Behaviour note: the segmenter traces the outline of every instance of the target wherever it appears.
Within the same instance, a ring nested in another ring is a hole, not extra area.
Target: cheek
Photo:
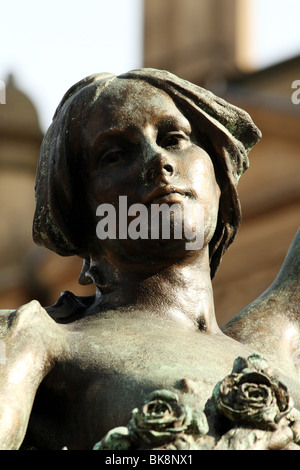
[[[215,231],[217,223],[219,207],[220,189],[216,181],[213,165],[209,157],[205,158],[197,159],[191,167],[189,174],[189,178],[191,182],[191,187],[198,204],[202,205],[204,212],[204,229],[205,243],[208,243],[211,239]]]
[[[211,201],[211,203],[218,203],[220,195],[220,190],[216,180],[213,166],[210,159],[204,158],[206,159],[196,159],[193,165],[190,165],[189,172],[189,178],[191,182],[191,186],[198,200]]]
[[[89,179],[89,186],[90,194],[96,198],[100,201],[107,201],[110,199],[114,199],[118,193],[124,189],[124,177],[121,172],[109,170],[103,171],[99,170],[94,173]]]
[[[137,173],[136,168],[132,165],[130,168],[126,167],[119,170],[95,173],[90,179],[89,186],[89,194],[94,203],[95,207],[103,203],[109,203],[117,207],[119,200],[119,196],[126,196],[128,199],[128,204],[133,204],[136,200],[137,195],[142,184]]]

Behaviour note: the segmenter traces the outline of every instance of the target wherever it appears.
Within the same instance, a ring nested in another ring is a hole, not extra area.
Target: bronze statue
[[[88,77],[73,86],[60,103],[42,145],[36,184],[36,210],[33,227],[34,241],[63,256],[76,255],[83,259],[79,283],[95,283],[96,295],[89,297],[77,297],[65,291],[54,306],[42,308],[36,300],[14,311],[1,311],[1,338],[5,345],[5,360],[1,365],[1,382],[0,449],[34,448],[38,449],[171,448],[230,448],[228,443],[237,429],[246,435],[251,431],[262,448],[298,448],[299,377],[296,356],[299,337],[299,279],[297,257],[299,242],[297,238],[276,285],[221,330],[216,323],[211,281],[217,270],[223,255],[232,242],[240,224],[241,214],[237,188],[238,179],[248,167],[248,152],[262,136],[247,113],[215,96],[210,92],[164,71],[141,69],[121,75],[99,74]],[[186,238],[147,238],[113,237],[100,240],[96,233],[97,207],[104,203],[119,209],[119,196],[126,196],[128,205],[177,204],[203,211],[203,243],[200,249],[186,250]],[[225,398],[230,382],[236,391],[240,386],[244,393],[249,380],[254,382],[249,392],[257,407],[259,393],[272,395],[272,412],[268,401],[268,413],[238,412],[240,428],[233,424],[240,398],[229,406]],[[279,372],[277,378],[270,372],[266,360]],[[223,418],[215,419],[220,410],[225,410]],[[245,436],[245,448],[252,448]]]

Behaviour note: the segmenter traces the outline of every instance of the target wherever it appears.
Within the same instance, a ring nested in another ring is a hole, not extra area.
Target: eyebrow
[[[135,132],[137,135],[137,131],[133,126],[129,126],[126,128],[121,129],[123,128],[116,127],[103,132],[99,131],[91,142],[90,140],[90,147],[98,146],[99,144],[103,143],[103,146],[106,142],[108,143],[117,137],[121,140],[129,132],[131,133]]]
[[[162,118],[158,123],[158,125],[167,128],[177,127],[181,127],[185,132],[189,133],[193,130],[192,129],[191,125],[187,118],[183,115],[182,114],[183,119],[176,117],[178,116],[170,115],[166,115],[162,117]]]

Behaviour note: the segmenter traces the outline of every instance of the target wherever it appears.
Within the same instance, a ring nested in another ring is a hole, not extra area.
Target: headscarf
[[[87,209],[85,189],[85,170],[81,141],[82,131],[92,109],[102,91],[114,80],[131,79],[144,81],[168,94],[182,113],[191,123],[212,160],[217,180],[221,190],[217,227],[213,237],[209,244],[211,279],[215,275],[223,255],[233,241],[241,222],[241,211],[237,188],[239,178],[249,166],[248,153],[261,137],[259,130],[245,111],[216,96],[211,92],[178,77],[166,71],[146,68],[131,71],[118,76],[109,73],[92,75],[77,83],[67,91],[57,109],[42,144],[36,180],[36,208],[33,224],[33,238],[36,244],[42,245],[63,256],[79,255],[85,251],[88,241],[94,234],[95,230],[91,227]]]

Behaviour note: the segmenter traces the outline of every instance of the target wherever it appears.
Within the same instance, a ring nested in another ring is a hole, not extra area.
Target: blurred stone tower
[[[16,308],[36,298],[42,305],[50,305],[56,302],[62,290],[70,290],[78,295],[89,295],[94,293],[94,286],[78,286],[78,276],[81,270],[82,260],[76,257],[61,257],[46,249],[35,245],[32,239],[32,223],[35,205],[34,192],[36,169],[43,136],[41,131],[37,112],[32,102],[16,85],[11,75],[5,82],[5,98],[6,104],[0,104],[0,309],[11,308]]]
[[[0,104],[0,241],[0,291],[9,290],[10,285],[15,287],[15,296],[19,295],[16,286],[21,283],[24,254],[33,246],[31,228],[34,209],[34,186],[36,167],[39,154],[39,150],[43,136],[40,128],[37,111],[28,97],[16,87],[13,77],[11,74],[5,82],[6,88],[6,104]]]

